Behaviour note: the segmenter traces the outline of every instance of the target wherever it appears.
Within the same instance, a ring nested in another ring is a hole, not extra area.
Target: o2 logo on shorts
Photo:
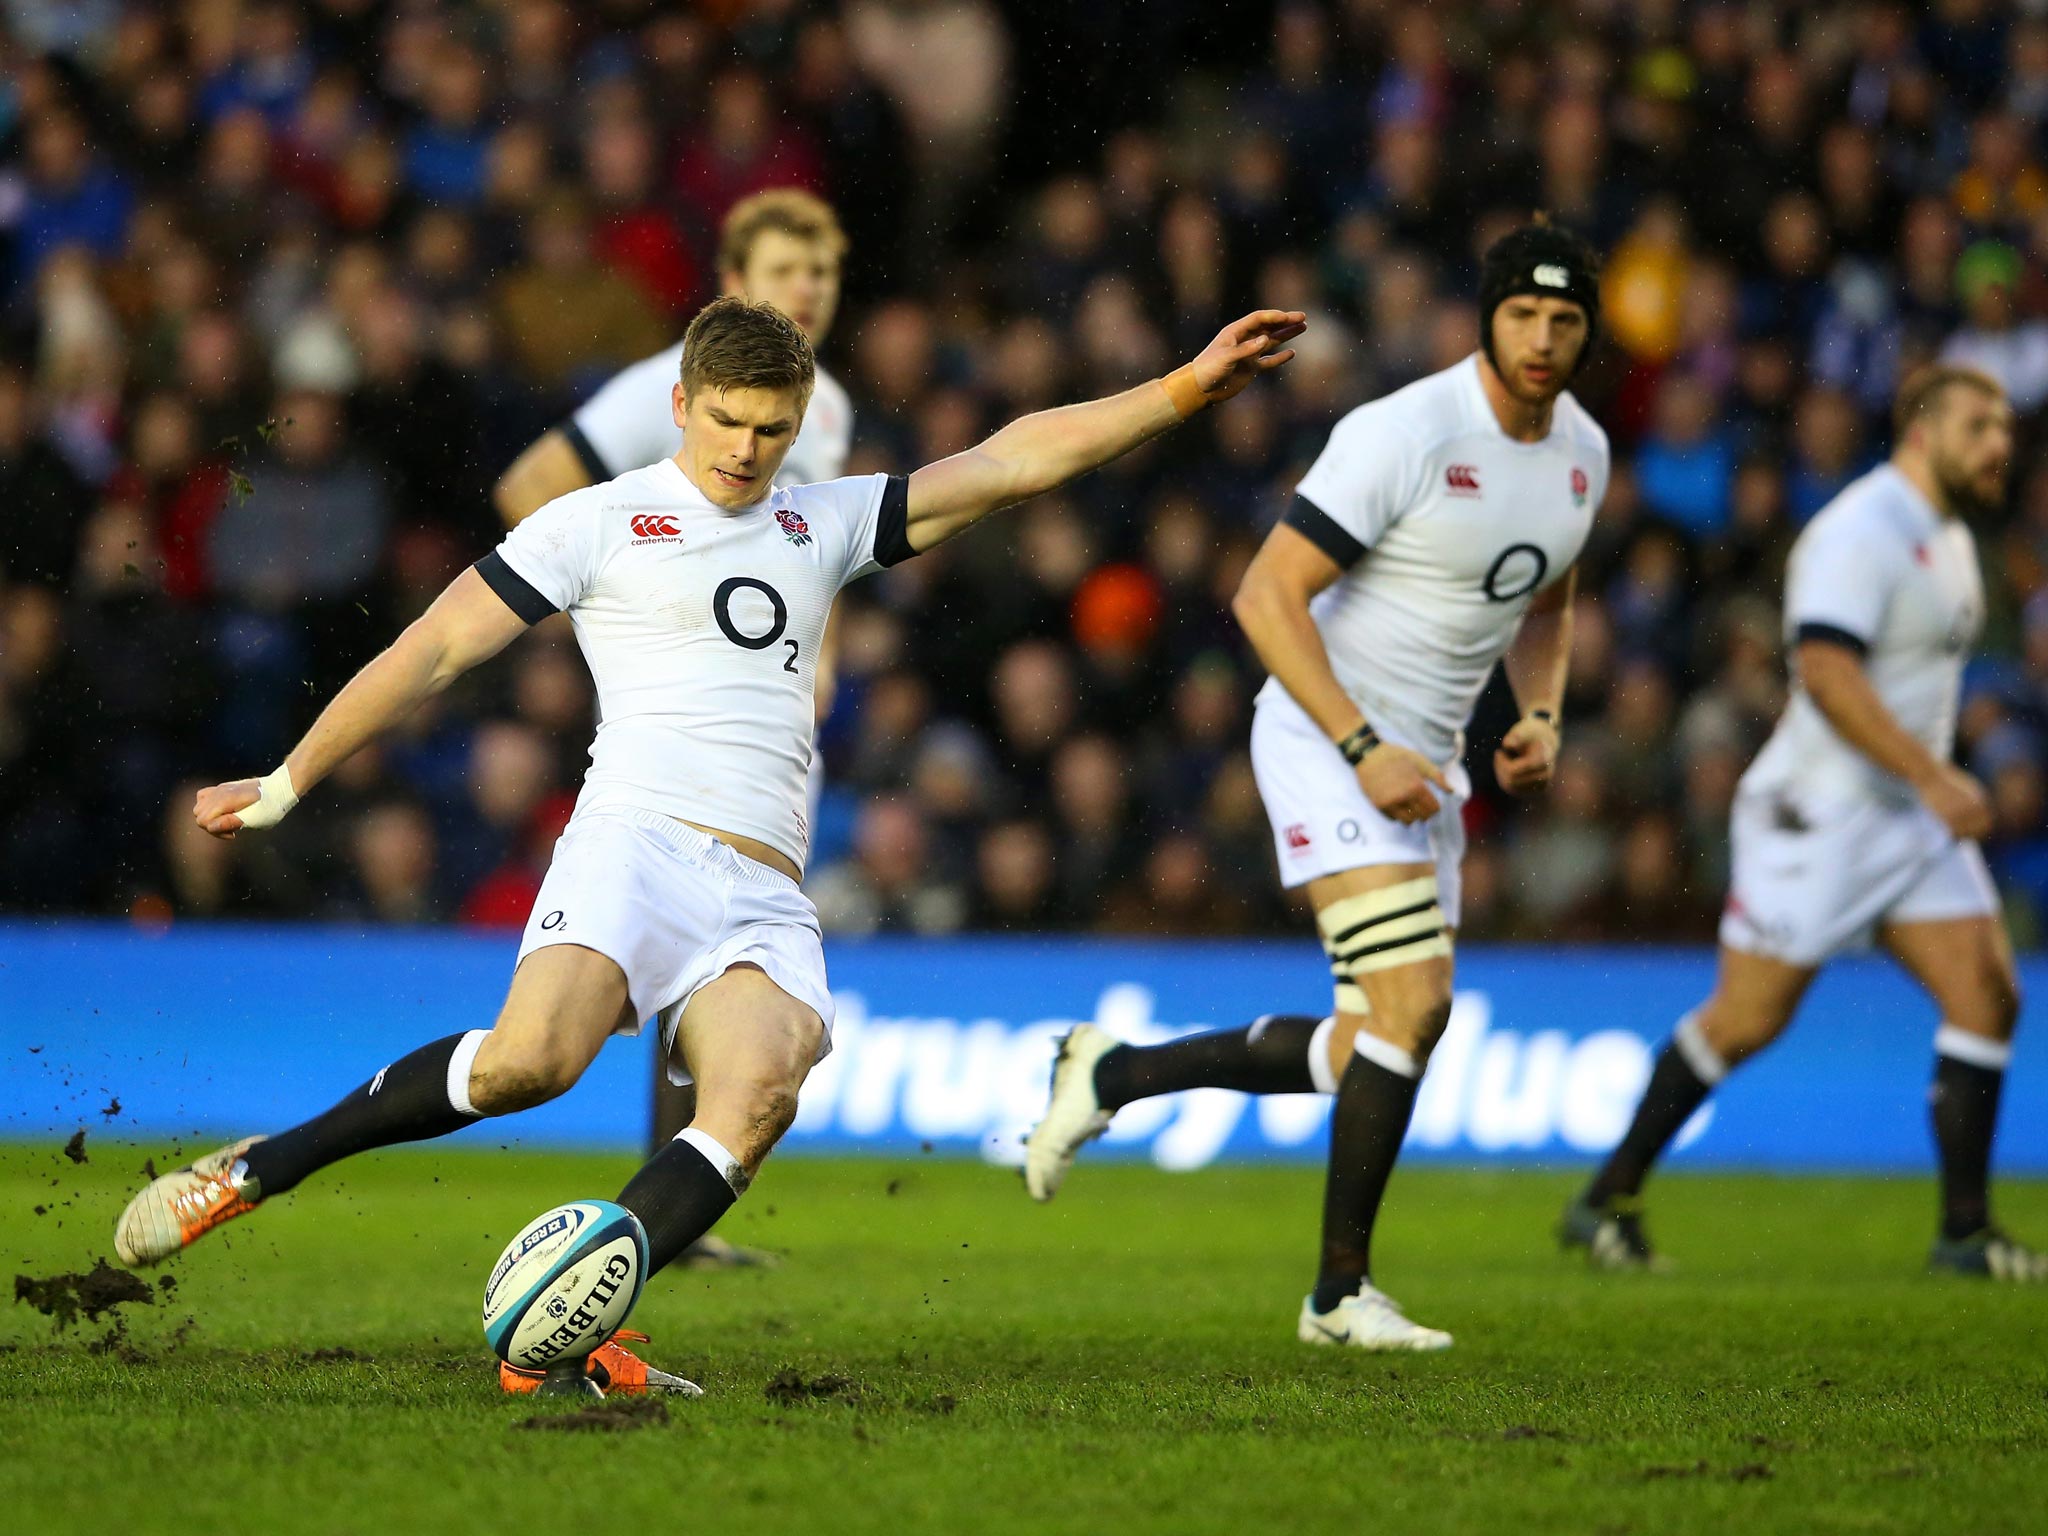
[[[1495,602],[1510,602],[1527,595],[1541,585],[1548,568],[1547,556],[1541,548],[1529,543],[1518,543],[1508,547],[1494,560],[1481,584],[1488,599]]]

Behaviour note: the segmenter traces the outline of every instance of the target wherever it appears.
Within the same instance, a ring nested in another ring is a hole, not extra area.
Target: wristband
[[[1192,364],[1186,364],[1161,378],[1160,382],[1168,395],[1169,400],[1179,417],[1184,420],[1197,413],[1209,403],[1206,393],[1195,379]]]
[[[261,830],[274,826],[297,805],[299,798],[294,787],[288,764],[282,764],[271,773],[257,780],[259,799],[236,813],[244,830]]]
[[[1348,763],[1355,767],[1372,751],[1383,743],[1370,723],[1364,723],[1337,743],[1338,749]]]

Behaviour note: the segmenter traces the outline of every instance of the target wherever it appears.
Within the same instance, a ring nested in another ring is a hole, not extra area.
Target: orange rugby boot
[[[264,1138],[258,1136],[233,1143],[153,1181],[128,1203],[117,1223],[114,1238],[116,1257],[128,1268],[152,1266],[177,1253],[217,1226],[252,1211],[261,1197],[260,1190],[245,1194],[246,1169],[241,1160],[248,1148]]]
[[[690,1397],[702,1396],[702,1388],[684,1378],[651,1367],[619,1342],[649,1343],[647,1334],[622,1329],[585,1360],[585,1372],[605,1394],[640,1395],[656,1392],[672,1393]],[[501,1361],[499,1373],[501,1389],[510,1394],[537,1392],[546,1373],[517,1368]]]

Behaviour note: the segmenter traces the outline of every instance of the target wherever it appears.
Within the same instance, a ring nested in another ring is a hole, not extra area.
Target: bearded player
[[[597,390],[564,424],[542,435],[505,472],[494,487],[494,501],[507,526],[514,526],[554,497],[662,459],[676,452],[679,432],[670,404],[685,345],[681,342],[624,369]],[[718,263],[722,292],[771,304],[794,320],[816,348],[822,346],[836,316],[847,240],[833,208],[815,195],[796,187],[759,192],[736,203],[722,224]],[[824,482],[842,476],[851,446],[853,415],[847,392],[819,366],[812,401],[775,479],[783,485]],[[654,1065],[650,1151],[657,1150],[691,1121],[692,1088],[672,1082],[658,1057]],[[685,1257],[691,1267],[745,1266],[773,1262],[768,1254],[709,1236]],[[837,652],[829,629],[817,659],[816,693],[820,720],[831,710]],[[815,759],[809,794],[814,811],[821,787]]]
[[[1286,886],[1306,889],[1336,982],[1330,1017],[1267,1016],[1247,1027],[1139,1049],[1085,1024],[1060,1043],[1050,1105],[1027,1145],[1026,1182],[1034,1199],[1051,1199],[1080,1147],[1130,1101],[1198,1087],[1335,1094],[1320,1268],[1297,1321],[1302,1342],[1380,1350],[1441,1350],[1451,1335],[1413,1322],[1371,1280],[1371,1235],[1431,1050],[1450,1017],[1467,777],[1459,763],[1465,727],[1495,662],[1503,662],[1521,713],[1494,759],[1502,787],[1518,794],[1542,788],[1553,773],[1570,644],[1574,566],[1609,478],[1607,438],[1565,388],[1586,355],[1598,317],[1597,256],[1565,230],[1537,223],[1503,236],[1482,259],[1480,352],[1343,418],[1246,574],[1233,607],[1271,676],[1257,700],[1250,746]]]
[[[118,1219],[115,1252],[129,1266],[153,1265],[336,1161],[375,1148],[432,1138],[548,1101],[573,1086],[608,1038],[656,1019],[669,1069],[698,1088],[693,1122],[638,1170],[617,1199],[646,1229],[651,1272],[677,1258],[721,1219],[794,1119],[799,1085],[829,1048],[832,1012],[815,909],[798,888],[809,844],[804,786],[811,749],[816,651],[835,595],[849,581],[930,548],[996,511],[1052,489],[1139,446],[1289,360],[1304,317],[1268,309],[1233,323],[1187,366],[1113,397],[1022,417],[974,448],[902,477],[874,475],[794,487],[774,487],[812,393],[815,362],[803,331],[774,308],[728,296],[691,323],[672,400],[682,444],[674,456],[555,500],[525,520],[339,693],[277,770],[200,791],[194,820],[220,838],[272,827],[335,768],[537,621],[567,611],[598,688],[601,718],[579,804],[553,853],[496,1026],[449,1035],[389,1065],[315,1119],[274,1136],[242,1139],[148,1185]],[[613,1341],[590,1358],[615,1382],[645,1380],[645,1367]],[[509,1391],[538,1384],[508,1367],[500,1376]]]
[[[1771,739],[1744,776],[1731,813],[1732,880],[1720,931],[1719,975],[1712,995],[1676,1026],[1622,1142],[1563,1220],[1561,1239],[1603,1269],[1636,1269],[1654,1264],[1638,1206],[1643,1182],[1665,1147],[1731,1069],[1783,1033],[1822,964],[1873,935],[1925,990],[1940,1009],[1930,1105],[1940,1168],[1940,1218],[1929,1266],[1940,1271],[2010,1281],[2048,1281],[2048,1257],[2010,1239],[1993,1223],[1987,1186],[1997,1111],[2019,1006],[2013,957],[1978,841],[1992,826],[1985,789],[1951,760],[1963,669],[1986,613],[1976,550],[1964,514],[1992,512],[2002,502],[2014,440],[2013,411],[1998,383],[1971,369],[1942,365],[1907,380],[1896,402],[1892,459],[1848,486],[1799,535],[1788,568],[1784,623],[1796,675],[1791,700]]]

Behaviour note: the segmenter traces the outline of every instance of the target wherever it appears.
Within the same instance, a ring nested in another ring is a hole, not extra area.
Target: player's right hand
[[[1365,756],[1356,768],[1360,784],[1373,806],[1393,820],[1404,823],[1420,822],[1436,814],[1442,805],[1431,785],[1450,793],[1451,787],[1442,770],[1421,754],[1405,746],[1383,741]]]
[[[249,778],[208,787],[199,791],[195,799],[194,818],[200,828],[213,836],[230,840],[243,828],[243,822],[237,813],[255,804],[262,797],[257,779]]]
[[[1924,804],[1937,815],[1958,840],[1981,840],[1992,831],[1994,820],[1990,799],[1983,785],[1973,776],[1952,764],[1943,764],[1935,774],[1918,787]]]

